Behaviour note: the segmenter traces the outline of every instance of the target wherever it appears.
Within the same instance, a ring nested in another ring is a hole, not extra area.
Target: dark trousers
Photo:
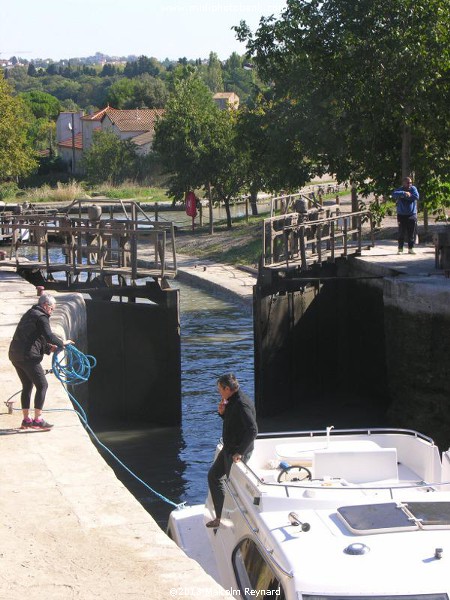
[[[224,480],[229,477],[231,467],[233,463],[232,454],[222,448],[215,460],[208,473],[208,484],[214,506],[216,517],[220,519],[221,517],[224,502],[225,492]],[[242,462],[247,462],[251,456],[251,452],[242,457]]]
[[[21,402],[22,409],[29,409],[30,407],[31,397],[33,386],[34,385],[36,389],[34,400],[34,409],[42,409],[43,405],[44,405],[48,384],[44,371],[40,363],[24,361],[15,361],[13,364],[22,383]]]
[[[398,229],[398,245],[399,249],[403,249],[405,239],[407,240],[408,248],[411,249],[414,247],[415,241],[417,220],[415,216],[401,215],[397,215]]]

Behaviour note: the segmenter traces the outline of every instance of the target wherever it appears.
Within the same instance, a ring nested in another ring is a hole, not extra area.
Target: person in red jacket
[[[56,305],[56,300],[52,295],[45,293],[39,297],[38,304],[30,308],[21,318],[15,332],[9,348],[9,358],[16,370],[22,384],[21,401],[23,416],[21,428],[49,428],[53,427],[41,417],[48,385],[44,371],[41,365],[44,354],[48,354],[69,344],[74,344],[73,340],[63,340],[54,334],[50,328],[49,319]],[[34,419],[30,419],[30,405],[33,385],[36,389],[34,400]]]
[[[256,420],[256,414],[254,404],[247,395],[242,392],[234,374],[230,373],[220,376],[217,382],[217,386],[221,399],[218,409],[219,414],[223,420],[223,429],[222,434],[223,446],[208,473],[208,482],[216,518],[206,523],[206,527],[213,528],[219,528],[224,500],[224,494],[223,479],[229,476],[232,464],[240,461],[247,462],[254,447],[254,440],[258,432]]]

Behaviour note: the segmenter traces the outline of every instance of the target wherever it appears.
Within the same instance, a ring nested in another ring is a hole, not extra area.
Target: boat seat
[[[321,479],[329,477],[334,478],[340,478],[352,483],[365,483],[392,480],[398,481],[397,448],[383,448],[379,447],[375,449],[367,449],[354,451],[350,450],[339,450],[329,449],[315,450],[313,456],[313,476],[317,479]]]

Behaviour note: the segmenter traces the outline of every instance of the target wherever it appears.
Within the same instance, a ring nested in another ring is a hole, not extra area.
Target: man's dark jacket
[[[227,453],[244,455],[252,451],[254,447],[253,443],[258,431],[257,429],[256,414],[254,405],[247,395],[238,389],[229,399],[223,415],[223,431],[222,436],[224,444],[224,448]]]
[[[24,314],[18,324],[9,348],[9,359],[13,362],[41,362],[44,354],[49,352],[48,344],[52,344],[62,348],[64,342],[50,330],[49,315],[39,305],[35,305]]]

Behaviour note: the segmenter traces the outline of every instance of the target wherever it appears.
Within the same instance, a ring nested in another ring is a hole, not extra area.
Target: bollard
[[[44,292],[45,288],[42,286],[38,286],[36,287],[37,295],[37,296],[41,296]]]

